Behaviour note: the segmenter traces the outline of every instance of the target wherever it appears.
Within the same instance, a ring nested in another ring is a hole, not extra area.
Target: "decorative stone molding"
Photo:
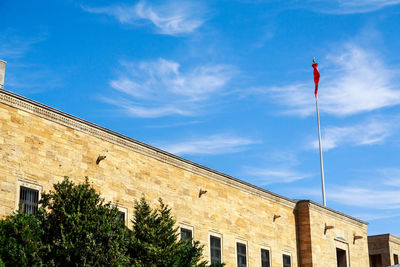
[[[350,216],[329,208],[321,206],[320,204],[307,200],[303,201],[305,202],[309,202],[309,206],[311,210],[314,210],[335,218],[339,218],[342,220],[357,226],[360,227],[364,228],[366,231],[368,223]]]
[[[293,208],[296,206],[296,202],[292,200],[233,177],[182,158],[123,135],[82,119],[24,97],[0,88],[0,102],[11,107],[33,114],[42,118],[84,133],[144,155],[165,163],[169,164],[193,173],[241,190],[246,192],[275,202],[288,207]]]
[[[391,234],[389,234],[389,242],[392,242],[397,244],[400,245],[400,237],[395,236]]]

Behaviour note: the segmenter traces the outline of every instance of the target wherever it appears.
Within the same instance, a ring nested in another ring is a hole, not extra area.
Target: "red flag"
[[[318,65],[314,60],[312,66],[314,70],[313,72],[314,74],[315,90],[315,97],[317,97],[318,86],[320,75],[318,68],[317,67]]]

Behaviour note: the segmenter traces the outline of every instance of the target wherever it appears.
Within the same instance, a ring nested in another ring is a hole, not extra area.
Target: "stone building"
[[[41,192],[50,190],[53,184],[62,180],[66,174],[76,182],[83,182],[85,175],[106,200],[118,203],[126,222],[129,227],[135,199],[143,195],[155,203],[159,196],[171,207],[183,236],[188,236],[200,241],[205,247],[205,257],[210,261],[223,261],[228,266],[281,266],[285,267],[308,266],[365,267],[369,265],[367,230],[367,223],[308,200],[295,201],[145,144],[94,124],[2,89],[0,91],[0,217],[4,217],[22,206],[25,212],[34,212]],[[99,156],[107,156],[101,162]]]
[[[399,258],[400,254],[400,238],[390,234],[383,234],[381,235],[368,236],[368,243],[370,258],[370,267],[383,267],[400,264]]]

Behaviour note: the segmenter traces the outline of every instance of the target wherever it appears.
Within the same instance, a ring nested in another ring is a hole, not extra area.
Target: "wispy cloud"
[[[185,34],[193,32],[203,24],[206,19],[206,9],[199,2],[179,1],[167,1],[160,5],[156,5],[145,1],[141,1],[132,6],[122,5],[117,5],[105,7],[83,7],[84,10],[91,13],[104,14],[115,17],[120,23],[125,24],[139,25],[144,23],[149,22],[155,26],[158,33],[170,35],[174,35]]]
[[[289,183],[304,179],[310,177],[310,174],[301,173],[288,169],[280,168],[282,169],[255,168],[248,168],[245,174],[249,176],[245,180],[260,187],[266,186],[270,184],[281,183]]]
[[[44,90],[52,90],[59,87],[63,85],[63,81],[59,74],[53,72],[53,70],[49,70],[46,66],[43,66],[39,64],[11,64],[7,67],[5,87],[15,90],[16,89],[31,93],[38,93]]]
[[[261,165],[255,166],[245,166],[242,171],[243,179],[251,183],[261,187],[264,187],[271,184],[286,183],[290,183],[305,179],[313,175],[296,170],[297,166],[302,162],[298,159],[298,155],[293,151],[288,151],[280,150],[278,151],[270,151],[264,156],[259,156],[258,159],[261,159]]]
[[[388,185],[386,186],[396,187],[400,188],[400,169],[396,168],[385,168],[380,170],[379,169],[379,173],[383,178],[383,184]]]
[[[397,123],[395,121],[386,119],[387,120],[383,120],[373,119],[366,122],[350,126],[340,127],[324,127],[322,134],[322,142],[324,150],[329,150],[338,147],[338,146],[348,144],[357,146],[378,144],[384,142],[386,138],[392,135],[394,131],[397,127]],[[313,148],[318,148],[318,143],[319,142],[315,141],[311,143]]]
[[[400,209],[400,188],[386,189],[368,188],[352,186],[339,186],[335,187],[328,191],[327,195],[330,199],[334,201],[342,204],[360,207],[367,207],[375,209]]]
[[[386,219],[398,217],[400,217],[400,214],[396,213],[393,213],[393,211],[388,211],[386,212],[380,212],[370,213],[366,212],[358,213],[353,214],[354,217],[359,218],[366,221],[370,221]]]
[[[338,185],[328,184],[326,188],[327,192],[327,199],[332,202],[340,203],[346,206],[351,206],[366,209],[367,211],[376,210],[375,217],[387,216],[386,211],[391,210],[398,210],[397,215],[400,211],[400,169],[394,168],[387,168],[368,172],[374,177],[361,177],[357,180],[350,181],[350,184]],[[300,191],[297,187],[296,191],[296,195],[319,198],[321,193],[319,189],[315,188],[302,188]]]
[[[46,34],[42,34],[39,36],[31,38],[21,38],[15,34],[11,34],[7,33],[0,35],[0,58],[9,60],[14,59],[19,59],[25,55],[29,50],[31,50],[34,45],[40,42],[45,40],[47,35]]]
[[[160,145],[161,148],[171,153],[179,155],[209,155],[226,154],[239,152],[247,149],[251,145],[257,143],[257,141],[251,139],[228,134],[214,134],[216,135],[206,136],[199,138],[173,143]]]
[[[377,11],[383,8],[392,6],[400,4],[400,0],[317,0],[305,0],[301,1],[293,0],[286,1],[287,8],[299,8],[303,9],[306,8],[317,12],[330,14],[343,15],[347,15],[363,13],[367,13]],[[261,0],[258,2],[268,2],[265,0]],[[254,3],[254,0],[250,2]],[[271,3],[271,0],[267,1]]]
[[[28,59],[30,54],[34,53],[36,49],[36,45],[46,40],[48,35],[47,32],[41,32],[35,36],[27,37],[23,37],[11,31],[6,30],[0,37],[0,59],[7,61],[5,79],[5,88],[17,91],[22,91],[32,93],[37,93],[46,90],[53,89],[62,85],[62,80],[59,74],[50,69],[39,62],[33,62]]]
[[[235,71],[233,67],[225,65],[202,65],[182,71],[179,63],[161,58],[155,61],[149,61],[137,63],[127,62],[123,63],[118,78],[110,81],[110,86],[119,93],[117,97],[101,97],[102,100],[119,107],[127,114],[131,116],[151,118],[171,115],[192,116],[197,114],[206,100],[211,97],[216,97],[223,92],[224,88],[231,79]]]
[[[164,124],[159,124],[155,125],[155,124],[144,126],[146,128],[167,128],[178,127],[192,125],[198,124],[203,122],[201,121],[193,120],[195,121],[187,121],[179,122]]]
[[[382,59],[373,51],[364,49],[354,44],[348,43],[341,51],[341,53],[328,55],[325,61],[321,61],[320,68],[321,75],[319,95],[320,110],[333,115],[342,116],[366,112],[400,104],[400,87],[396,81],[400,72],[387,67]],[[254,89],[254,94],[265,93],[270,94],[271,98],[279,103],[288,107],[287,113],[302,116],[307,116],[315,113],[315,101],[313,97],[312,80],[310,77],[310,82],[300,82],[285,86],[268,88],[264,87]],[[324,67],[331,64],[334,67],[328,69]]]
[[[400,0],[335,0],[334,2],[336,3],[336,7],[329,10],[325,10],[325,12],[329,13],[348,14],[361,13],[365,13],[375,11],[385,7],[400,4]],[[330,0],[326,1],[324,2],[333,2]]]
[[[322,13],[342,15],[346,15],[362,13],[367,13],[377,11],[383,8],[392,6],[400,4],[400,0],[305,0],[301,1],[295,0],[288,0],[283,2],[278,0],[236,0],[250,4],[262,4],[274,2],[278,2],[281,4],[285,4],[286,8],[295,9],[293,8],[303,9],[307,9]]]

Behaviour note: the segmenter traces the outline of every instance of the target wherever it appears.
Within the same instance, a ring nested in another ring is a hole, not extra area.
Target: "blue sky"
[[[271,0],[188,1],[184,0],[144,1],[80,1],[76,0],[30,1],[0,0],[0,58],[7,61],[5,88],[12,91],[209,167],[294,199],[310,199],[321,203],[320,177],[315,106],[311,60],[316,56],[321,74],[319,96],[328,207],[370,222],[368,234],[392,233],[400,237],[400,52],[400,0],[289,0],[285,1]]]

